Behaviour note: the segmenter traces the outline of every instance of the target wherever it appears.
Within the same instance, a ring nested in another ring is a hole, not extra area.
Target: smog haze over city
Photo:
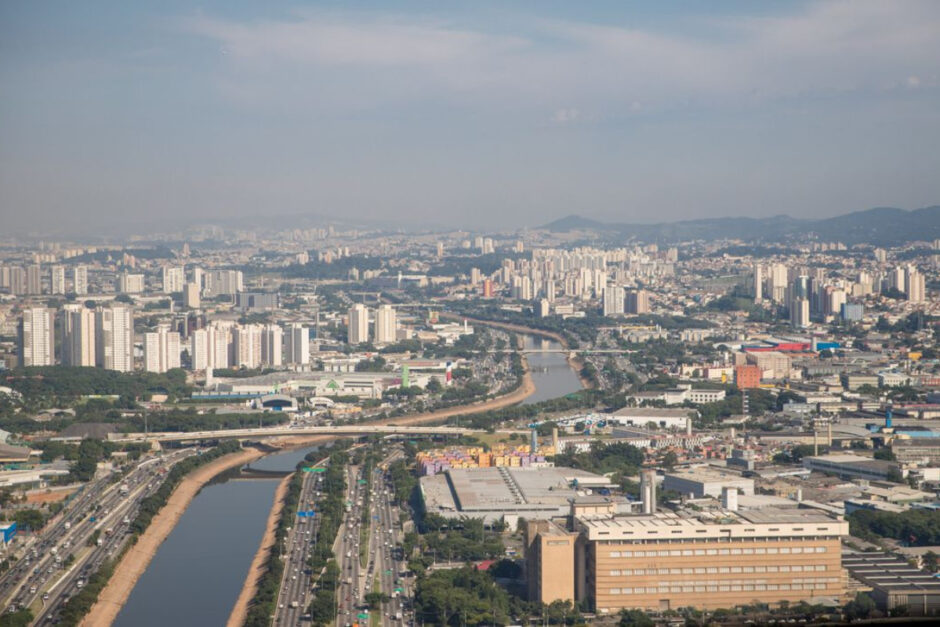
[[[741,216],[828,217],[873,207],[921,208],[940,199],[940,37],[940,6],[931,0],[894,2],[862,0],[778,2],[478,2],[456,6],[430,2],[374,3],[209,2],[5,2],[0,9],[0,207],[6,228],[20,232],[115,232],[229,218],[311,215],[410,228],[535,227],[570,214],[627,223]]]
[[[75,0],[0,0],[0,627],[365,627],[571,625],[652,627],[878,623],[940,617],[940,0],[658,1],[307,2]]]

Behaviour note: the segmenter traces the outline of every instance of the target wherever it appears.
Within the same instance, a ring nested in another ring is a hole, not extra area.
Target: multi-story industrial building
[[[618,514],[614,503],[597,500],[573,501],[569,525],[549,524],[545,521],[527,521],[526,554],[530,599],[548,603],[558,600],[585,601],[601,614],[614,613],[622,609],[666,610],[682,607],[705,609],[726,608],[753,603],[756,598],[769,604],[792,603],[821,596],[840,598],[843,592],[840,538],[848,533],[848,523],[815,510],[765,508],[737,512],[736,497],[728,490],[723,507],[715,510],[658,512],[644,501],[645,514]],[[647,491],[647,499],[655,497],[653,490]]]

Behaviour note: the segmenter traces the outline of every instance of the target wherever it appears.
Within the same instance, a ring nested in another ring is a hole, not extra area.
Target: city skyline
[[[937,108],[940,9],[934,2],[805,2],[771,6],[726,2],[704,8],[688,3],[653,8],[601,3],[576,9],[560,4],[475,5],[473,10],[409,3],[393,8],[366,5],[355,9],[327,4],[257,6],[210,2],[197,12],[181,2],[148,7],[9,5],[0,10],[0,79],[7,97],[0,106],[0,214],[9,232],[144,229],[160,223],[306,214],[414,228],[534,227],[573,213],[608,221],[637,223],[726,216],[824,217],[877,206],[916,208],[935,204],[940,197]]]

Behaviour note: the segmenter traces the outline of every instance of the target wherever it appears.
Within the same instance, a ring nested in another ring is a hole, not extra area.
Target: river
[[[141,577],[114,623],[118,627],[193,627],[209,625],[224,625],[237,599],[265,528],[279,479],[231,480],[224,474],[216,481],[205,486],[188,507]],[[309,447],[268,456],[253,463],[252,467],[262,470],[289,471],[310,451],[318,447]]]
[[[225,475],[205,486],[193,500],[138,582],[114,623],[118,627],[143,627],[224,625],[240,592],[250,565],[264,531],[278,479],[231,480]],[[529,353],[527,358],[536,391],[523,403],[529,404],[562,396],[581,389],[580,381],[568,365],[564,352],[552,353]],[[268,456],[252,463],[253,469],[288,472],[315,446]],[[526,349],[541,348],[559,350],[561,345],[553,340],[527,335],[524,339]]]
[[[567,363],[566,354],[562,352],[552,352],[550,353],[530,353],[526,355],[532,378],[536,388],[535,392],[525,400],[522,404],[531,404],[563,396],[567,394],[581,390],[582,386],[579,379]],[[557,341],[539,336],[524,335],[524,349],[562,350],[562,346]]]

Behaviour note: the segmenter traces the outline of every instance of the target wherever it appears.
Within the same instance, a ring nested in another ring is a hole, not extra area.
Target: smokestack
[[[691,417],[687,417],[686,424],[686,435],[691,437],[692,433],[692,421]]]
[[[737,488],[731,487],[724,487],[722,490],[722,507],[727,510],[732,511],[738,511],[738,492]]]
[[[534,455],[537,453],[539,444],[538,439],[538,433],[537,429],[533,428],[530,434],[530,453]]]
[[[641,472],[641,482],[640,489],[644,514],[654,514],[656,511],[656,490],[655,471],[649,470],[645,470]]]
[[[560,453],[559,452],[558,433],[558,428],[553,426],[552,431],[552,446],[556,454]]]
[[[798,488],[796,492],[796,499],[795,499],[798,503],[802,502],[803,498],[802,493],[802,489]]]
[[[813,426],[813,438],[814,456],[818,456],[819,452],[818,451],[818,433],[815,423]]]

